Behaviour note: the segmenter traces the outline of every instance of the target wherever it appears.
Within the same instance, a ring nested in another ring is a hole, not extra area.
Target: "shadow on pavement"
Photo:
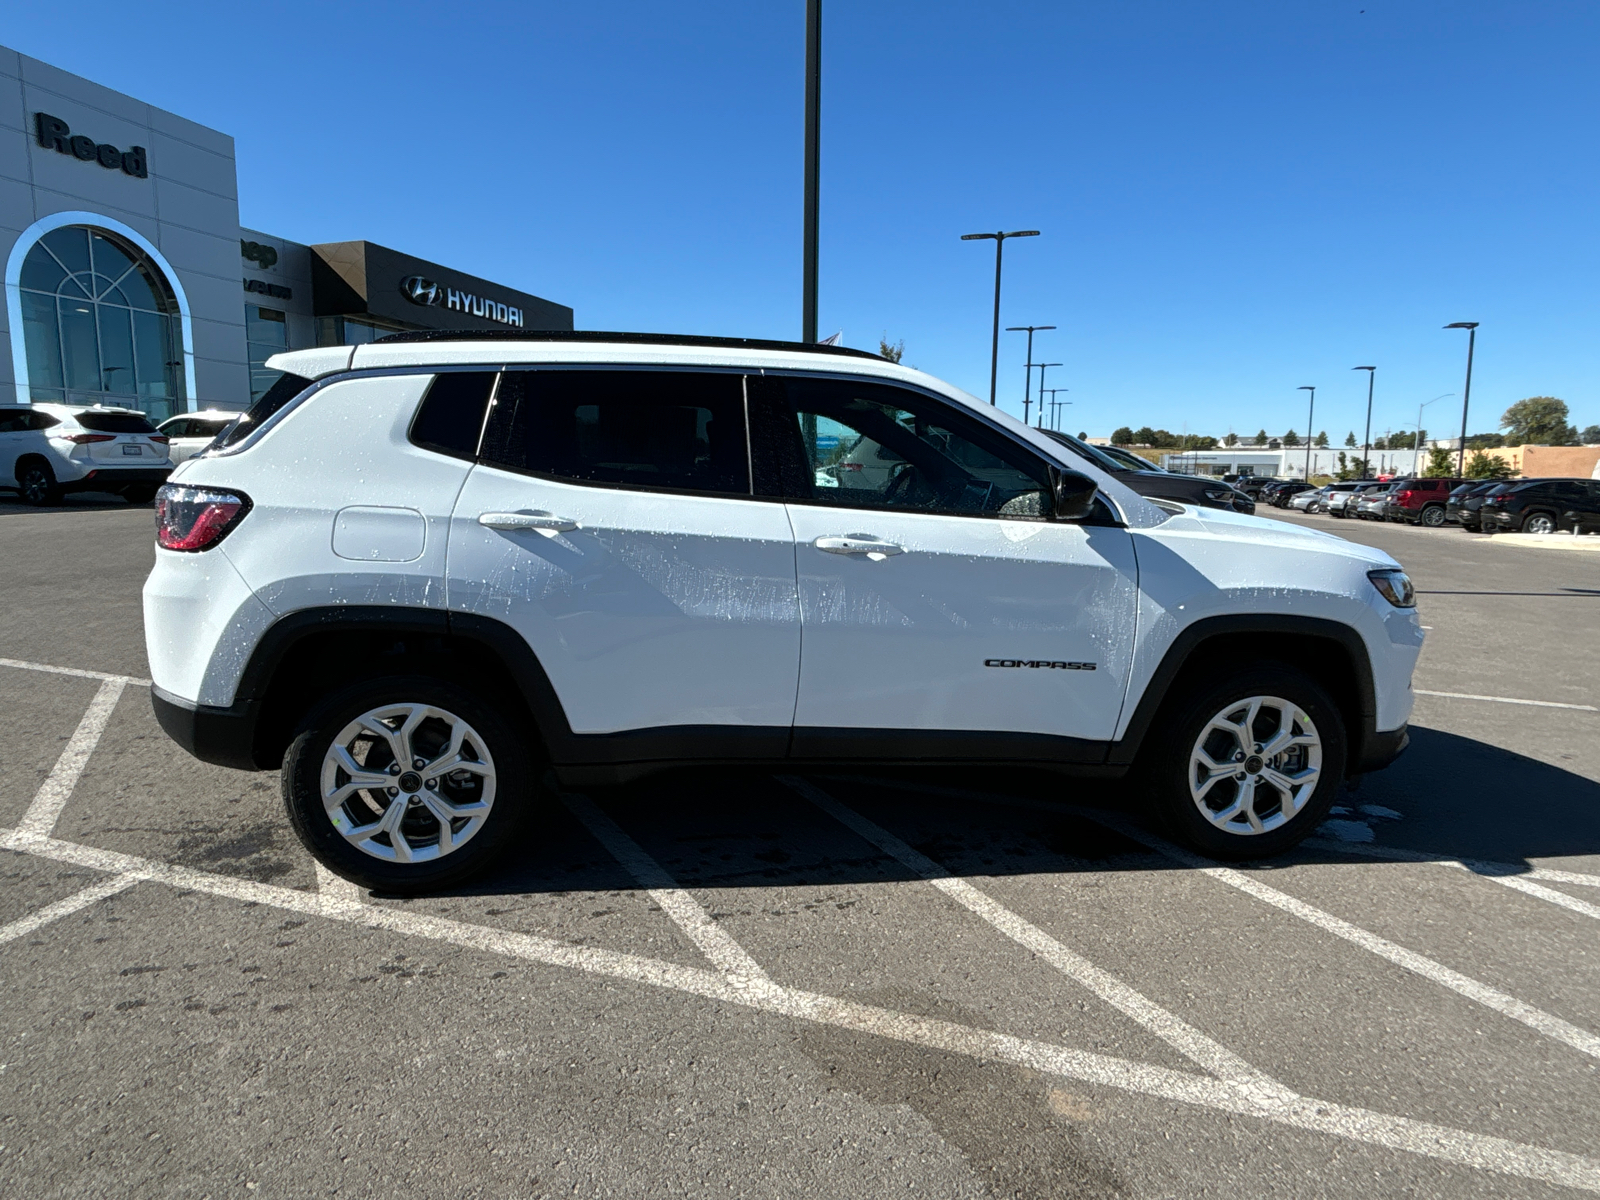
[[[1028,770],[939,770],[808,773],[805,777],[957,875],[1032,875],[1094,870],[1172,870],[1180,865],[1085,817],[1050,811],[1052,803],[1100,808],[1148,824],[1141,806],[1121,783],[1089,782]],[[667,774],[624,787],[586,793],[683,886],[696,888],[814,886],[909,880],[915,875],[765,772],[701,769]],[[1523,866],[1533,859],[1600,854],[1600,782],[1472,739],[1415,726],[1410,750],[1389,770],[1366,777],[1340,800],[1358,817],[1364,805],[1398,815],[1372,820],[1378,844]],[[569,813],[558,807],[540,825],[536,840],[462,895],[629,890],[639,886]],[[1374,866],[1382,860],[1302,850],[1286,860]]]

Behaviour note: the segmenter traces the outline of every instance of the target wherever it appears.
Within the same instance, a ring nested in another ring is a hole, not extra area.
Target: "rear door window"
[[[746,435],[743,378],[738,374],[688,371],[547,369],[503,372],[485,431],[480,459],[495,466],[579,483],[635,489],[746,496],[750,495],[750,449]]]
[[[470,460],[476,457],[484,420],[497,375],[494,371],[443,372],[435,377],[419,407],[410,429],[410,440],[418,446],[451,456]]]
[[[142,415],[131,413],[112,413],[85,411],[75,413],[75,420],[81,427],[94,432],[113,434],[152,434],[156,432],[155,427]]]

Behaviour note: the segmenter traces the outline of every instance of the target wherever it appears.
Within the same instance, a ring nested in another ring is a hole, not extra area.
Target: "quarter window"
[[[414,444],[449,455],[470,460],[476,456],[484,418],[496,377],[496,372],[465,371],[440,373],[431,384],[411,426],[410,437]]]
[[[504,372],[483,439],[482,460],[503,467],[590,484],[733,495],[749,495],[749,453],[745,433],[743,379],[736,374],[627,370],[532,370]]]
[[[933,512],[971,516],[1044,517],[1047,480],[1043,464],[998,434],[983,428],[929,397],[878,384],[792,377],[785,380],[791,421],[798,432],[809,493],[796,497],[839,506]]]

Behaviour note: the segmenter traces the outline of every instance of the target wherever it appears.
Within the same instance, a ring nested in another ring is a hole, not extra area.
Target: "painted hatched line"
[[[120,680],[127,684],[142,686],[152,686],[150,679],[75,668],[64,667],[7,658],[0,658],[0,667],[4,667],[108,681],[113,680]]]
[[[1592,705],[1484,695],[1413,689],[1415,695],[1478,701],[1592,712],[1600,712],[1600,707]]]
[[[964,880],[952,876],[949,871],[805,779],[785,776],[780,781],[1009,937],[1160,1038],[1190,1060],[1221,1079],[1248,1090],[1285,1100],[1295,1093],[1114,976],[1101,969]]]
[[[1224,867],[1147,832],[1130,822],[1092,810],[1064,806],[1063,810],[1093,820],[1180,863],[1189,866],[1414,973],[1523,1024],[1548,1038],[1564,1043],[1592,1057],[1600,1058],[1600,1037],[1518,999],[1269,886],[1233,868]]]
[[[566,807],[628,872],[702,953],[722,972],[731,978],[756,983],[769,983],[767,974],[760,966],[665,869],[586,796],[565,792],[561,798]]]
[[[0,945],[22,937],[56,920],[82,910],[101,900],[125,890],[141,880],[138,875],[122,873],[99,881],[63,899],[47,905],[0,928]]]
[[[1307,838],[1302,845],[1327,852],[1355,854],[1367,857],[1427,864],[1460,869],[1498,884],[1595,919],[1600,919],[1600,906],[1585,901],[1532,881],[1527,876],[1538,872],[1525,872],[1506,864],[1496,864],[1365,844],[1342,843],[1322,838]],[[1590,886],[1600,884],[1600,879],[1592,879]]]
[[[61,812],[71,795],[89,758],[103,733],[113,710],[125,687],[126,679],[120,676],[105,677],[88,708],[48,776],[39,788],[17,827],[19,837],[47,837],[51,835]]]
[[[1273,1099],[1213,1079],[773,985],[753,989],[714,972],[632,955],[370,905],[330,907],[314,893],[204,872],[51,839],[18,839],[13,831],[0,831],[0,844],[50,860],[128,874],[178,888],[326,918],[355,926],[442,941],[480,951],[656,986],[761,1011],[857,1031],[972,1058],[1014,1064],[1059,1077],[1184,1104],[1241,1115],[1485,1170],[1600,1193],[1600,1161],[1562,1151],[1304,1097]]]

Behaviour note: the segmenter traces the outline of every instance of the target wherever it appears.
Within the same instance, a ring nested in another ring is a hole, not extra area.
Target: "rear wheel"
[[[1423,510],[1419,519],[1420,524],[1429,527],[1442,527],[1445,523],[1445,511],[1442,505],[1429,505]]]
[[[535,781],[526,738],[519,738],[495,710],[452,682],[425,676],[385,678],[354,685],[328,698],[309,715],[286,753],[282,771],[283,794],[290,822],[305,847],[329,870],[362,886],[394,894],[417,894],[456,885],[486,870],[514,839],[533,806]]]
[[[1554,515],[1542,512],[1536,512],[1528,516],[1523,524],[1522,531],[1527,533],[1540,534],[1554,533],[1557,527]]]
[[[1287,665],[1267,662],[1226,680],[1197,687],[1158,718],[1167,728],[1151,728],[1146,741],[1150,756],[1137,775],[1167,826],[1179,839],[1213,858],[1254,859],[1283,852],[1310,834],[1325,817],[1344,778],[1347,737],[1342,716],[1326,692],[1312,678]]]
[[[22,467],[17,476],[20,492],[24,501],[32,506],[52,506],[61,503],[62,493],[52,470],[46,462],[31,462]]]

